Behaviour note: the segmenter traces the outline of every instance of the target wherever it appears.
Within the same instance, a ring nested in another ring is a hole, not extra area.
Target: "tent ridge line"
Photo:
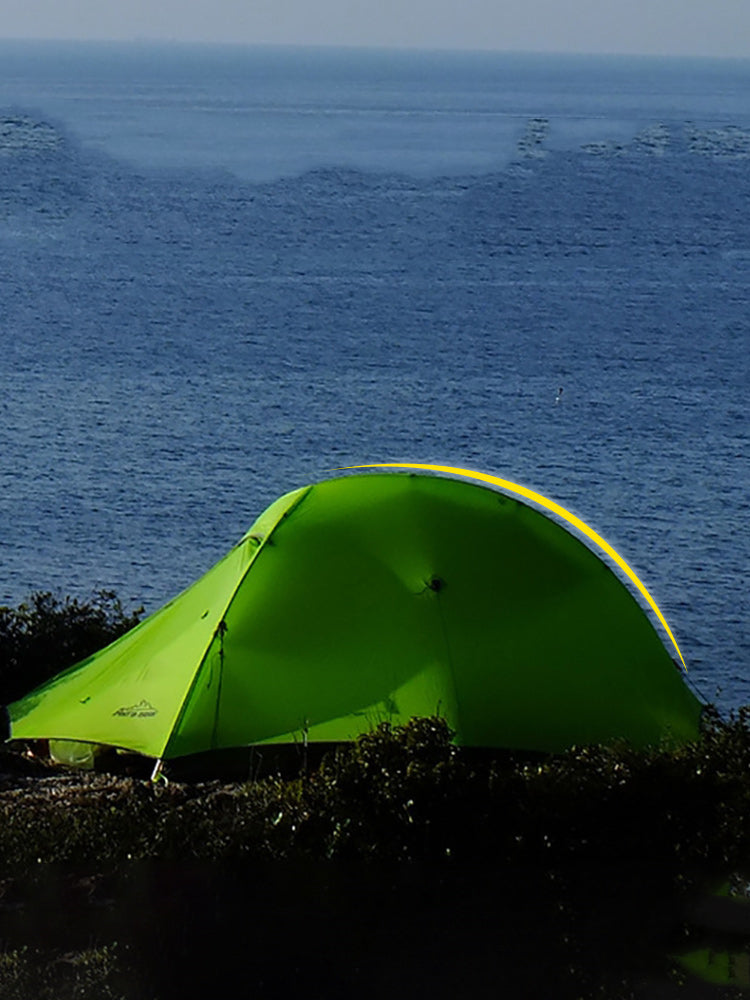
[[[444,465],[400,462],[372,463],[341,468],[341,471],[374,468],[393,468],[412,469],[447,473],[495,485],[504,490],[522,497],[556,514],[561,517],[599,547],[626,575],[645,599],[669,637],[681,661],[683,670],[687,673],[687,666],[678,644],[664,616],[650,593],[635,572],[618,552],[600,535],[580,518],[556,502],[526,487],[493,475],[464,468]]]
[[[210,650],[219,634],[223,635],[227,629],[225,620],[238,592],[258,557],[265,547],[269,539],[280,523],[296,509],[307,497],[314,487],[310,484],[281,514],[260,540],[247,565],[233,589],[229,600],[220,616],[216,627],[201,657],[190,684],[182,700],[179,710],[169,731],[169,735],[162,750],[161,757],[165,756],[174,733],[177,732]],[[250,540],[250,537],[259,538],[248,533],[236,544],[240,545]],[[217,721],[219,708],[217,701]]]

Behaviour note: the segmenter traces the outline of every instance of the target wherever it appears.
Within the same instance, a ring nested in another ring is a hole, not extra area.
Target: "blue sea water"
[[[750,288],[750,62],[337,50],[1,42],[0,58],[0,602],[15,603],[36,588],[84,595],[101,586],[154,610],[210,566],[274,497],[345,465],[376,461],[434,462],[481,469],[527,485],[573,510],[615,545],[649,587],[672,627],[697,686],[726,709],[750,702],[750,643],[748,635],[748,292]]]

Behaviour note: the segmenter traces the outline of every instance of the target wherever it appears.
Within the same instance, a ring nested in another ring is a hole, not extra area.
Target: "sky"
[[[750,0],[0,0],[0,38],[154,40],[320,45],[336,45],[610,53],[750,57]]]

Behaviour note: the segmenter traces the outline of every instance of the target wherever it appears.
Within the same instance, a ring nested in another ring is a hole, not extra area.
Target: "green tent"
[[[696,736],[701,709],[644,610],[615,572],[576,535],[535,507],[477,482],[420,473],[362,473],[328,480],[289,493],[272,504],[233,549],[190,588],[117,641],[9,706],[11,737],[87,741],[129,749],[156,758],[173,758],[204,750],[268,743],[348,741],[384,721],[401,724],[414,716],[445,716],[460,745],[548,750],[624,737],[640,747],[663,740],[683,741]]]

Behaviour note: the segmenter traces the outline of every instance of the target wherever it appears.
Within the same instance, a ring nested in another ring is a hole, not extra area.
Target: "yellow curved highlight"
[[[638,589],[654,612],[673,644],[682,664],[683,668],[687,672],[686,664],[678,645],[663,615],[649,592],[633,570],[609,543],[579,518],[555,502],[523,486],[495,476],[463,468],[440,465],[405,463],[373,463],[373,464],[344,467],[348,470],[372,468],[404,468],[448,473],[493,484],[509,492],[517,494],[551,511],[569,523],[594,543],[614,561]]]

